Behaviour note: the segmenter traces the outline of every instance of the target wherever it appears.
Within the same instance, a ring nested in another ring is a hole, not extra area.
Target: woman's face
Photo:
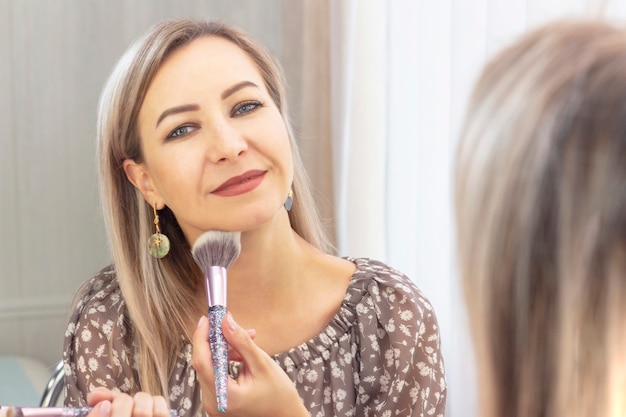
[[[290,143],[284,121],[266,89],[263,79],[254,61],[236,45],[220,37],[209,36],[197,39],[174,52],[162,65],[148,89],[138,117],[144,161],[138,164],[131,160],[124,161],[124,169],[130,181],[140,190],[149,204],[162,208],[165,204],[173,211],[189,243],[193,244],[199,235],[210,229],[241,231],[251,230],[269,222],[281,209],[292,181],[293,171]]]

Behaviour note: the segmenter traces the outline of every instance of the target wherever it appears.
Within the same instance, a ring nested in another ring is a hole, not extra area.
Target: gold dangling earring
[[[156,258],[162,258],[168,254],[170,249],[170,243],[168,237],[160,232],[159,219],[158,212],[157,214],[156,204],[153,205],[154,218],[153,223],[154,221],[156,232],[148,239],[148,250],[151,255]]]

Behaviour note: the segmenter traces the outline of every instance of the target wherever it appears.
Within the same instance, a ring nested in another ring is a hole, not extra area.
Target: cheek
[[[280,170],[282,176],[285,180],[286,184],[290,185],[293,180],[293,171],[294,171],[292,150],[290,141],[286,135],[280,136],[281,132],[276,132],[278,136],[273,136],[280,139],[272,141],[271,150],[268,149],[268,153],[271,152],[274,163]]]
[[[293,182],[294,170],[294,164],[293,157],[291,149],[291,143],[287,145],[284,158],[285,162],[285,169],[290,183]]]
[[[152,171],[155,187],[167,200],[168,196],[184,194],[189,191],[200,174],[199,170],[200,164],[194,160],[194,155],[186,153],[184,155],[173,152],[167,154],[155,155],[149,160],[154,168]]]
[[[270,141],[273,152],[290,173],[293,171],[293,163],[292,146],[285,124],[277,111],[275,118],[269,130],[271,133],[271,137]]]
[[[296,145],[292,144],[286,132],[284,134],[285,138],[281,145],[282,159],[284,162],[284,168],[289,179],[290,184],[293,180],[294,170],[294,164],[292,147]]]

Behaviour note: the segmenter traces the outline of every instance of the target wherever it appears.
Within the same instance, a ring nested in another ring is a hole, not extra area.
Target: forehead
[[[258,66],[246,52],[234,43],[219,36],[210,35],[195,39],[176,50],[165,60],[157,71],[148,89],[148,95],[153,89],[166,90],[175,90],[193,82],[203,81],[217,87],[240,81],[244,79],[257,82],[263,80]]]
[[[161,66],[162,69],[173,61],[189,59],[197,59],[201,57],[206,60],[218,62],[227,59],[233,59],[246,60],[250,64],[255,65],[250,56],[236,44],[230,40],[218,35],[205,35],[192,40],[171,52],[169,56]]]
[[[218,36],[211,35],[195,39],[176,50],[165,60],[157,71],[148,88],[139,113],[139,125],[153,124],[160,113],[170,107],[194,103],[202,105],[211,101],[221,100],[221,94],[230,87],[243,81],[250,81],[256,84],[263,92],[268,93],[263,78],[257,65],[247,53],[231,41]]]

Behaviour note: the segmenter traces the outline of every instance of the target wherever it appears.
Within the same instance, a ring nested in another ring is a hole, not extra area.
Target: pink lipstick
[[[212,193],[221,196],[234,196],[252,191],[254,189],[263,182],[265,175],[267,171],[257,170],[250,170],[241,175],[236,176],[229,179],[217,187]]]

